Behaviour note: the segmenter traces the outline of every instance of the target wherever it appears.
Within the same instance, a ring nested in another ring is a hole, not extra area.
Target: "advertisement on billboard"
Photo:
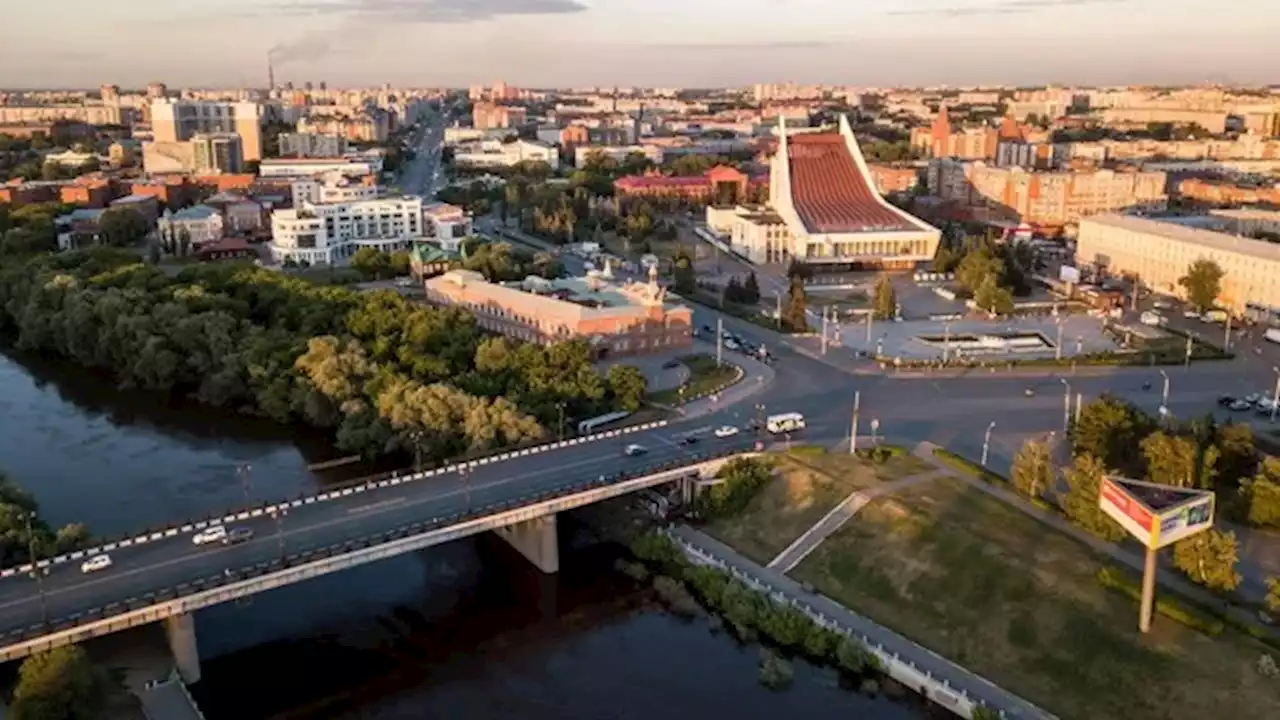
[[[1064,265],[1060,267],[1059,278],[1061,282],[1075,285],[1080,283],[1081,277],[1079,269],[1072,266]]]
[[[1100,508],[1134,537],[1146,545],[1153,537],[1154,516],[1116,482],[1111,478],[1103,478],[1101,485],[1099,504]]]
[[[1204,498],[1162,514],[1158,528],[1153,532],[1151,547],[1161,548],[1213,526],[1214,504],[1214,495],[1209,495]]]

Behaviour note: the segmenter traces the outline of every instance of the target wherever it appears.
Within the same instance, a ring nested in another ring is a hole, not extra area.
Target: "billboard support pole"
[[[1156,564],[1157,550],[1149,547],[1146,551],[1143,580],[1139,628],[1142,633],[1149,632],[1152,618],[1156,573]]]

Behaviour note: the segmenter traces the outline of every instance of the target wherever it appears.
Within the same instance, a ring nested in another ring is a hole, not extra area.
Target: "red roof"
[[[876,192],[867,182],[854,161],[841,134],[797,134],[788,138],[788,160],[790,172],[792,201],[801,220],[809,233],[842,233],[914,230],[918,228],[882,204]]]

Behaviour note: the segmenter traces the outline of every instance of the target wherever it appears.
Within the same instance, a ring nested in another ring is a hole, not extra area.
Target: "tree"
[[[647,381],[645,377],[635,366],[627,365],[612,365],[607,372],[607,381],[610,391],[614,397],[620,409],[631,411],[638,410],[642,403],[647,389]]]
[[[31,655],[21,665],[10,711],[13,720],[97,720],[103,716],[111,683],[105,671],[93,664],[84,650],[75,644]]]
[[[1221,281],[1225,273],[1216,262],[1202,258],[1192,263],[1189,267],[1186,274],[1177,281],[1186,291],[1188,301],[1196,308],[1203,312],[1213,308],[1221,291]]]
[[[1147,467],[1147,479],[1152,482],[1178,487],[1208,489],[1212,487],[1215,474],[1215,465],[1220,454],[1217,448],[1211,445],[1201,449],[1192,437],[1171,435],[1158,430],[1144,438],[1140,444]]]
[[[1253,479],[1244,481],[1241,485],[1241,498],[1245,507],[1245,516],[1250,525],[1261,526],[1280,527],[1280,458],[1266,457],[1261,470]]]
[[[873,313],[876,320],[891,320],[897,316],[897,303],[896,294],[891,280],[888,275],[881,275],[878,279],[874,290]]]
[[[1265,602],[1268,608],[1273,611],[1280,611],[1280,577],[1273,577],[1266,580],[1268,591]]]
[[[350,262],[351,267],[356,270],[367,280],[374,280],[391,276],[391,260],[388,254],[372,247],[360,247],[352,256]]]
[[[759,302],[760,298],[760,290],[756,276],[754,271],[750,271],[745,279],[743,283],[743,300],[745,304],[755,304]]]
[[[784,303],[780,320],[781,326],[791,332],[806,332],[809,326],[806,314],[806,297],[804,281],[801,277],[796,276],[791,279],[790,288]]]
[[[1051,486],[1054,474],[1050,452],[1047,442],[1031,439],[1025,442],[1013,460],[1011,471],[1012,482],[1017,490],[1028,498],[1039,498],[1045,490]]]
[[[696,290],[696,278],[693,259],[682,246],[674,255],[672,259],[672,269],[673,281],[676,292],[682,295],[692,295]]]
[[[1075,455],[1091,455],[1099,460],[1104,467],[1113,469],[1132,477],[1142,477],[1144,457],[1138,452],[1140,443],[1154,428],[1151,418],[1139,409],[1108,394],[1103,394],[1098,400],[1091,402],[1082,409],[1079,420],[1070,429]]]
[[[989,278],[994,278],[998,282],[1004,270],[1004,264],[999,258],[995,257],[989,249],[984,246],[977,250],[968,253],[956,268],[956,280],[967,289],[976,296],[977,292]]]
[[[114,247],[132,247],[143,241],[150,229],[147,220],[134,209],[125,207],[117,207],[105,211],[100,217],[98,226],[99,234],[102,244]]]
[[[1213,590],[1222,591],[1231,591],[1238,587],[1242,578],[1235,568],[1238,561],[1238,549],[1235,533],[1210,529],[1174,543],[1174,564],[1192,580]]]
[[[1072,523],[1090,533],[1106,540],[1117,541],[1125,537],[1125,531],[1099,508],[1099,502],[1101,479],[1107,473],[1105,465],[1097,458],[1089,454],[1083,454],[1077,456],[1064,474],[1068,490],[1063,499],[1063,512]]]
[[[998,276],[994,275],[986,276],[974,294],[974,300],[978,308],[983,310],[993,315],[1003,315],[1011,313],[1014,308],[1014,304],[1011,292],[999,283]]]

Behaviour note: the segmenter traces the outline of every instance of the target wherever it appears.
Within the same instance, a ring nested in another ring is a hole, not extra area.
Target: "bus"
[[[803,414],[793,412],[769,416],[766,420],[766,429],[772,434],[791,433],[805,428],[805,420]]]

